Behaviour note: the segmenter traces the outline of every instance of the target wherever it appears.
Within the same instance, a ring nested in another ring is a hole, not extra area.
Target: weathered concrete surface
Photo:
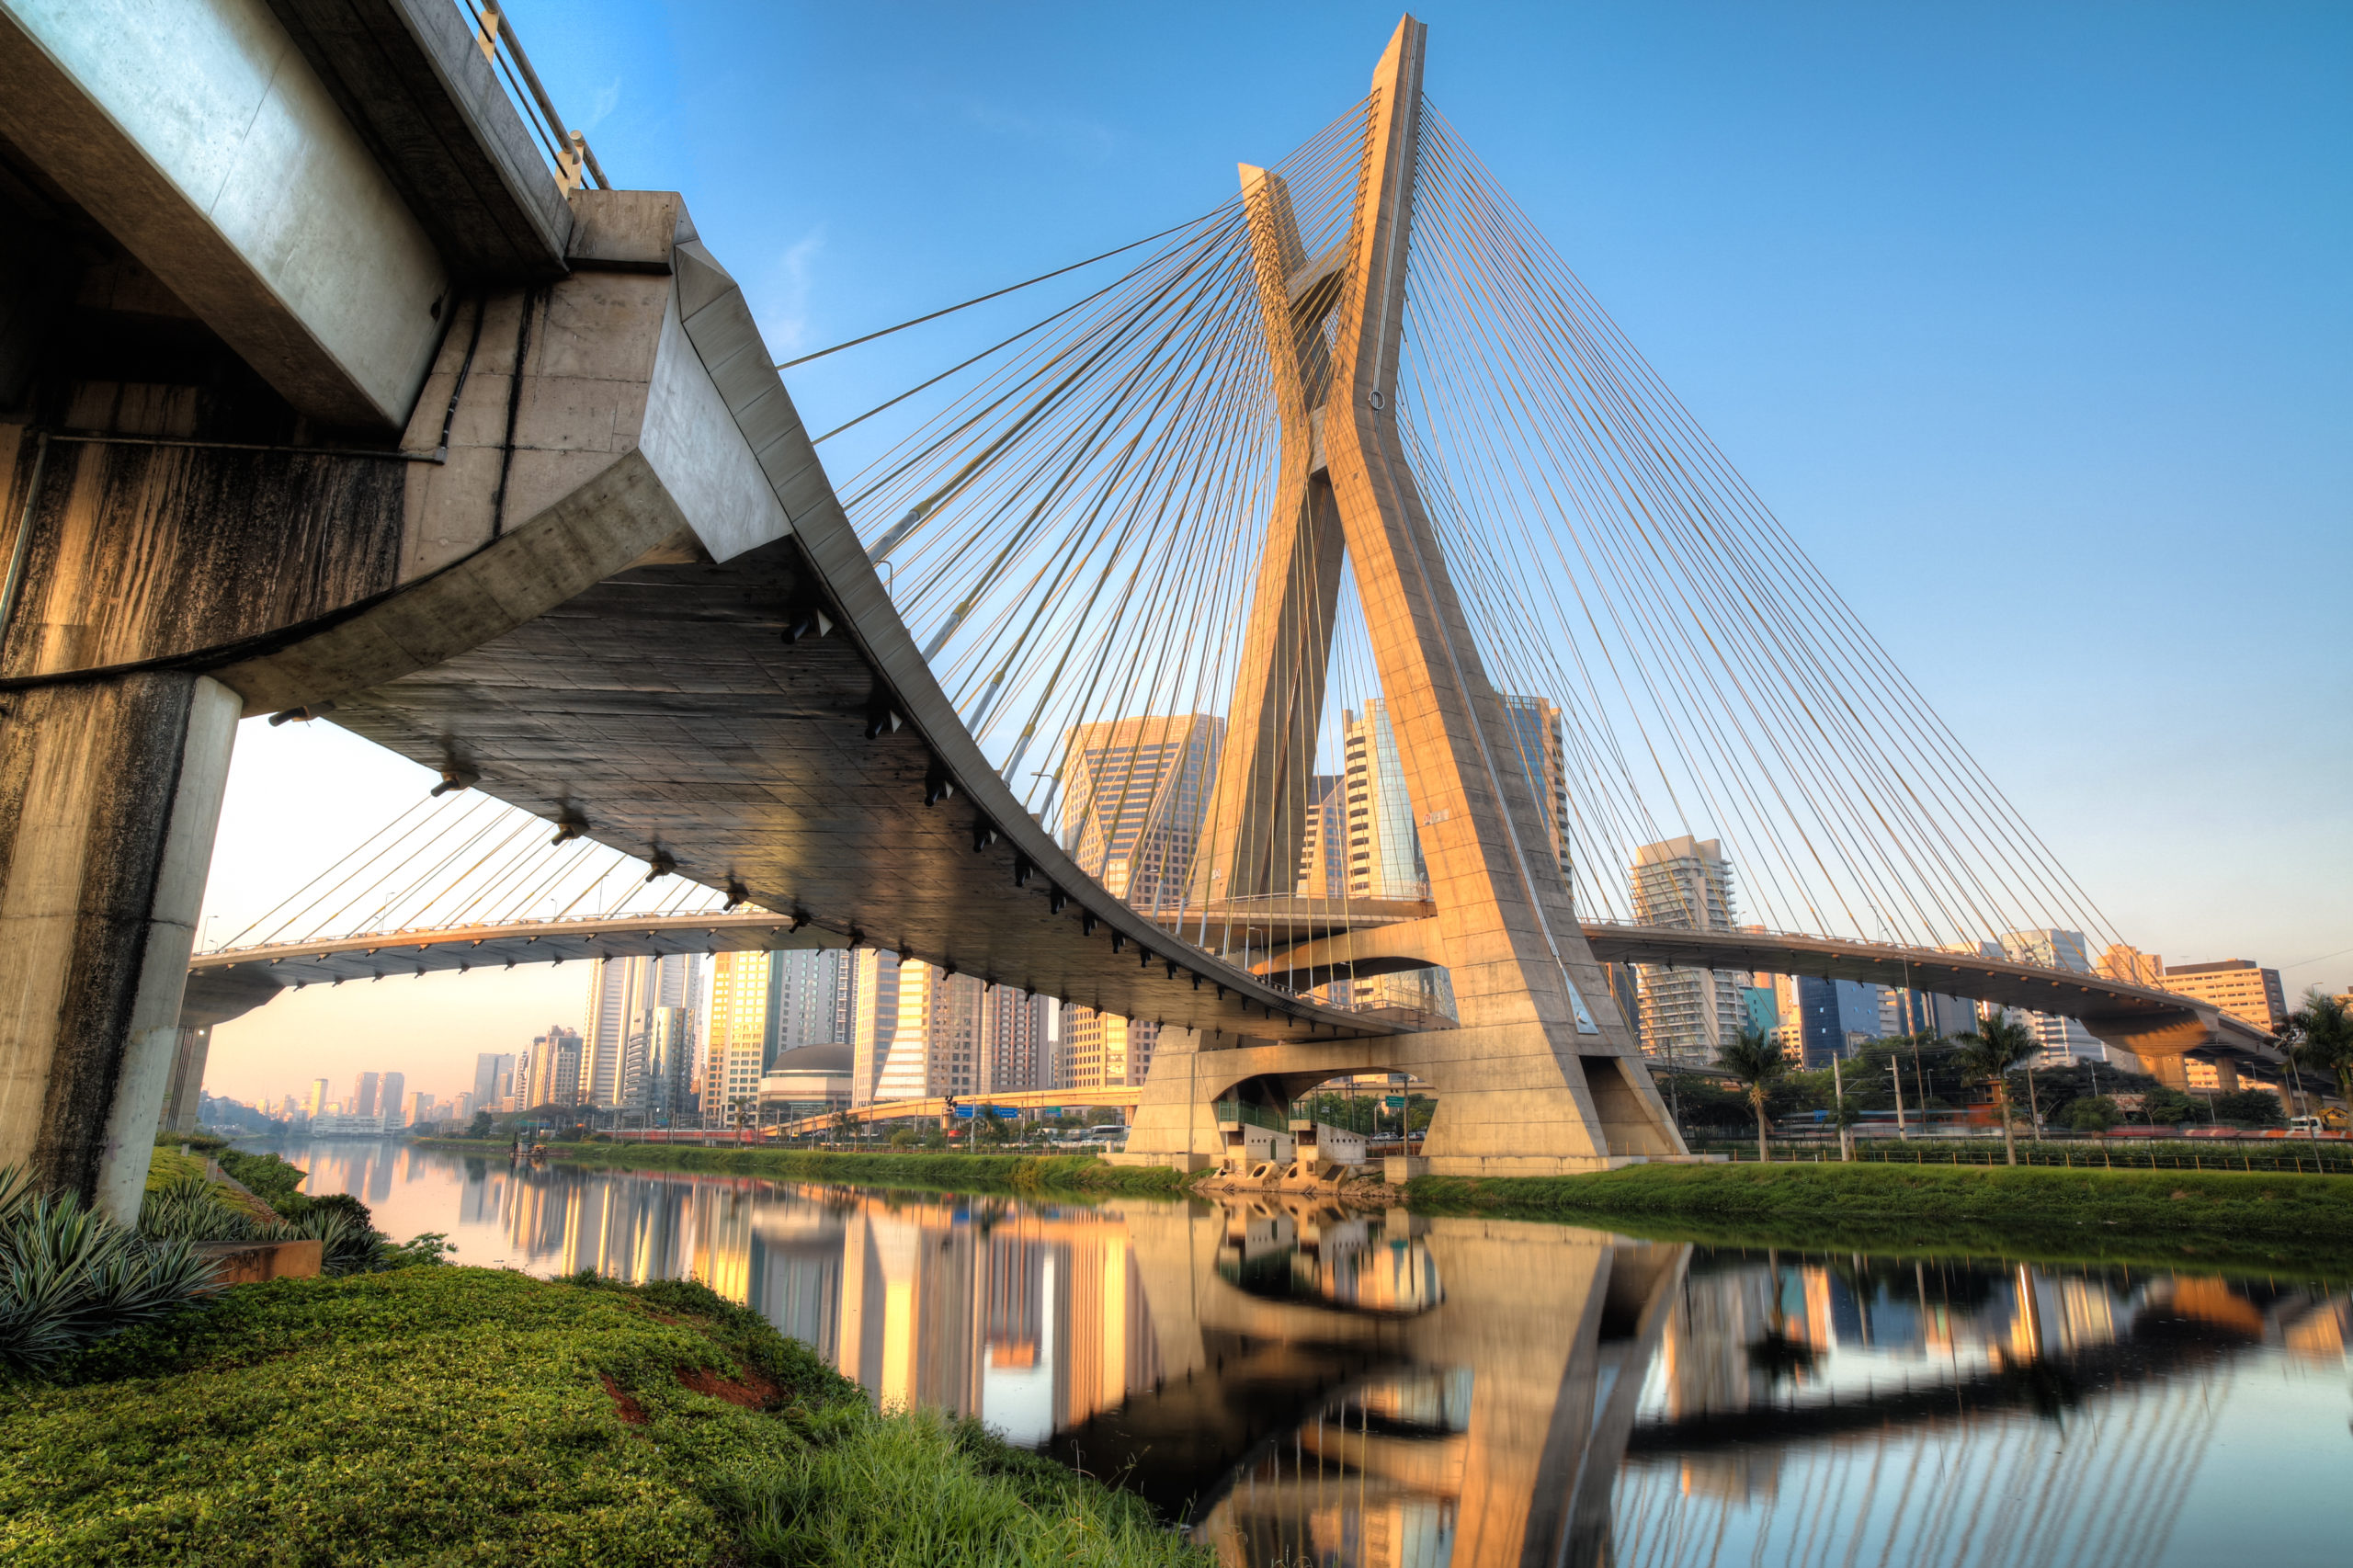
[[[283,1278],[318,1278],[322,1273],[323,1244],[315,1239],[267,1242],[223,1242],[197,1244],[196,1252],[214,1263],[217,1282],[222,1286],[262,1282]]]
[[[391,430],[404,423],[434,350],[450,289],[450,273],[415,216],[264,0],[0,0],[0,130],[298,409],[326,426]]]
[[[9,693],[9,722],[0,726],[0,1163],[28,1169],[37,1181],[89,1194],[116,1217],[135,1216],[177,1033],[181,997],[240,704],[233,691],[198,675],[153,672],[97,683]]]
[[[273,10],[453,271],[469,282],[551,282],[563,275],[572,215],[538,142],[517,113],[456,0],[268,0]]]

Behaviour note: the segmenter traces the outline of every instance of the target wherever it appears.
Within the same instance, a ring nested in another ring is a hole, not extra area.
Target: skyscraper
[[[546,1032],[534,1039],[529,1054],[524,1083],[518,1094],[521,1109],[538,1109],[544,1107],[568,1108],[580,1104],[584,1050],[583,1035],[561,1025],[551,1025]]]
[[[313,1117],[324,1114],[327,1102],[328,1080],[324,1078],[315,1078],[313,1082],[309,1096],[303,1108],[306,1115]]]
[[[858,952],[851,980],[854,1000],[852,1104],[866,1105],[880,1097],[879,1084],[897,1031],[899,1014],[898,995],[902,965],[895,954],[870,950]]]
[[[601,960],[591,972],[586,1026],[583,1033],[582,1102],[603,1108],[642,1102],[642,1095],[630,1081],[642,1068],[642,1051],[654,1008],[681,1006],[692,1017],[701,1009],[702,960],[699,955],[673,954]]]
[[[1347,891],[1351,897],[1387,900],[1421,900],[1428,897],[1428,881],[1402,760],[1384,701],[1374,698],[1366,701],[1361,713],[1344,711],[1345,796],[1348,834]]]
[[[1054,1000],[1000,985],[990,989],[982,1000],[979,1062],[973,1087],[980,1094],[1052,1088],[1051,1021],[1058,1005]]]
[[[2033,928],[2002,933],[1997,955],[2014,961],[2086,973],[2095,972],[2084,933],[2049,928]],[[2077,1060],[2108,1061],[2105,1046],[2076,1019],[2056,1015],[2019,1012],[2013,1015],[2034,1034],[2042,1047],[2041,1063],[2057,1067]]]
[[[404,1074],[398,1072],[387,1072],[381,1077],[376,1113],[393,1125],[401,1125],[401,1116],[404,1108]]]
[[[363,1072],[357,1075],[352,1100],[345,1114],[349,1116],[370,1117],[378,1114],[379,1075],[376,1072]]]
[[[1348,868],[1347,821],[1347,780],[1345,775],[1314,775],[1311,780],[1307,824],[1302,846],[1296,895],[1308,898],[1339,899],[1347,892]]]
[[[1512,727],[1524,773],[1545,817],[1549,846],[1565,879],[1572,869],[1563,733],[1560,709],[1542,697],[1505,694],[1500,699]]]
[[[1069,1006],[1063,1008],[1061,1057],[1055,1087],[1061,1089],[1088,1089],[1142,1083],[1148,1073],[1157,1039],[1158,1026],[1150,1020],[1132,1020],[1081,1006]]]
[[[765,952],[721,952],[713,960],[708,1037],[701,1063],[701,1108],[707,1117],[724,1117],[732,1105],[754,1103],[768,1056],[771,955]]]
[[[856,955],[846,949],[779,952],[772,955],[769,998],[768,1062],[782,1051],[829,1043],[849,1044],[854,1037]]]
[[[515,1093],[513,1084],[516,1063],[514,1053],[478,1053],[472,1096],[472,1104],[477,1109],[497,1110],[502,1101]]]
[[[1222,718],[1198,714],[1146,716],[1075,726],[1065,733],[1061,782],[1061,841],[1083,869],[1131,905],[1149,912],[1172,912],[1183,906],[1187,878],[1214,778],[1224,729]]]
[[[1725,1042],[1735,1038],[1745,1020],[1746,974],[1644,965],[1641,967],[1641,1035],[1644,1053],[1667,1060],[1704,1063],[1714,1059]],[[1735,927],[1733,869],[1717,839],[1700,841],[1688,835],[1638,847],[1629,878],[1636,923],[1691,929],[1730,929]]]

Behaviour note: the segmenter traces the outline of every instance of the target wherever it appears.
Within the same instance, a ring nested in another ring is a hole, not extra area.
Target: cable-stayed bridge
[[[1684,1155],[1596,948],[1659,961],[1742,962],[1747,937],[1801,972],[1883,974],[1957,946],[1950,988],[2059,1000],[2161,1070],[2188,1050],[2260,1045],[2183,998],[1970,956],[2009,932],[2116,933],[1422,93],[1424,28],[1401,22],[1363,98],[1203,217],[1124,252],[1126,270],[880,406],[812,433],[733,282],[674,193],[610,190],[505,30],[438,0],[181,0],[174,36],[124,38],[71,9],[0,8],[0,111],[11,211],[86,305],[59,313],[38,289],[10,295],[5,386],[11,542],[0,607],[0,1158],[131,1205],[173,1053],[221,785],[240,714],[319,714],[553,827],[776,916],[804,940],[866,945],[1163,1026],[1131,1153],[1184,1165],[1211,1157],[1194,1112],[1209,1097],[1282,1099],[1338,1072],[1410,1071],[1444,1092],[1427,1152],[1442,1171],[1552,1171]],[[1419,1022],[1359,1005],[1374,968],[1424,978]],[[203,973],[354,960],[349,953],[204,959]],[[472,935],[361,950],[480,951]],[[1650,853],[1686,841],[1696,878]]]

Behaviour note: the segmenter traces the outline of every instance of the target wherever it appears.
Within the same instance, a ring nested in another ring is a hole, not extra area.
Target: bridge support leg
[[[75,1191],[118,1220],[135,1221],[178,1035],[179,1011],[241,701],[228,687],[194,674],[145,673],[12,694],[0,736],[0,1165],[19,1167],[40,1187]]]
[[[1114,1163],[1170,1167],[1188,1173],[1215,1166],[1223,1146],[1214,1120],[1213,1100],[1227,1080],[1202,1074],[1201,1039],[1198,1031],[1165,1026],[1159,1032],[1150,1072],[1131,1120],[1131,1130],[1122,1153],[1110,1156]]]
[[[209,1054],[210,1025],[188,1025],[184,1020],[177,1032],[169,1071],[160,1127],[168,1131],[191,1132],[198,1129],[200,1109],[201,1085]]]

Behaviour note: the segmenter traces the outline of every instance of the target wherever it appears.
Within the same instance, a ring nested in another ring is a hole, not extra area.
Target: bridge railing
[[[471,19],[476,42],[554,165],[557,183],[567,192],[592,182],[597,188],[612,188],[582,131],[567,127],[501,8],[479,0],[455,0],[460,10]]]

